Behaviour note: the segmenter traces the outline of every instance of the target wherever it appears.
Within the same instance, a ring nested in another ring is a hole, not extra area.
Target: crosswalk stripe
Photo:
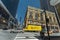
[[[15,37],[18,38],[27,38],[25,37]]]
[[[14,40],[16,40],[16,38],[18,34],[17,32],[17,34]]]
[[[28,35],[23,36],[21,34],[18,33],[15,38],[14,40],[41,40],[41,39],[39,39],[33,36],[28,36]],[[30,34],[29,34],[30,35]]]

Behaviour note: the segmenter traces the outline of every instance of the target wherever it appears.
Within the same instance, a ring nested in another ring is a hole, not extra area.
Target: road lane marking
[[[27,38],[25,37],[15,37],[18,38]]]
[[[13,39],[16,40],[17,35],[19,34],[17,33],[16,37]]]
[[[33,36],[28,36],[30,35],[26,36],[18,36],[22,34],[18,33],[17,34],[14,40],[39,40],[39,39]]]

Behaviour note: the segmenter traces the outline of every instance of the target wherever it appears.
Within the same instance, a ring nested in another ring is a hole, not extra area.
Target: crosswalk
[[[33,33],[18,33],[15,38],[14,40],[41,40],[35,37],[36,36],[40,35],[37,33],[31,34]],[[35,34],[35,35],[34,36],[34,34]]]

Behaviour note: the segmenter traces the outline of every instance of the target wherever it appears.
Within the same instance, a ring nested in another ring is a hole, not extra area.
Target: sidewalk
[[[1,29],[0,29],[1,32],[3,30]]]

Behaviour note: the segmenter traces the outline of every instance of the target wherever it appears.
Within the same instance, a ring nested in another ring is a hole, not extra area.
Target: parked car
[[[59,30],[55,29],[54,31],[53,29],[53,33],[59,33]]]
[[[54,32],[51,30],[50,29],[49,34],[52,34]],[[47,31],[44,33],[47,34]]]
[[[24,33],[24,31],[22,30],[15,29],[11,29],[10,33]]]
[[[3,30],[8,30],[8,28],[3,28]]]

